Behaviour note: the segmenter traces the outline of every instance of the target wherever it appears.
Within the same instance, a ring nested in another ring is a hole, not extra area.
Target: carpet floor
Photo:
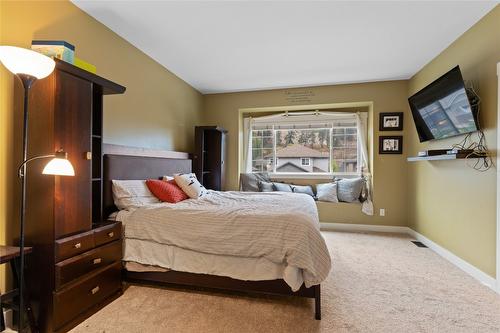
[[[328,278],[322,285],[322,321],[316,321],[313,317],[313,300],[288,297],[255,297],[223,293],[130,285],[122,296],[75,328],[72,333],[155,332],[388,332],[500,332],[500,296],[478,282],[427,248],[420,248],[411,243],[409,236],[389,234],[371,234],[338,232],[323,232],[333,259],[333,268]]]

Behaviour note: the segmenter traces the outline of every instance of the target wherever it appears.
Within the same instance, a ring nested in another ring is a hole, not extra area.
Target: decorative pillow
[[[259,184],[258,186],[259,181],[270,182],[271,182],[268,174],[266,173],[244,173],[240,174],[240,191],[248,191],[259,192]]]
[[[325,183],[323,184],[318,184],[316,185],[317,199],[320,201],[332,202],[336,203],[339,202],[337,194],[337,184],[335,183]]]
[[[161,202],[150,192],[147,186],[145,180],[112,180],[112,187],[114,202],[118,209],[128,209]]]
[[[339,201],[346,202],[358,202],[364,185],[364,179],[360,177],[358,178],[346,179],[341,179],[335,180],[337,187],[337,193]]]
[[[289,185],[291,184],[281,183],[273,182],[273,188],[275,191],[288,192],[292,192],[292,187]]]
[[[312,186],[308,185],[303,186],[299,185],[291,185],[292,191],[295,193],[302,193],[307,194],[313,197],[315,197],[314,192]]]
[[[175,180],[164,181],[162,180],[151,180],[146,180],[146,184],[151,192],[160,200],[164,202],[175,203],[185,200],[189,198],[183,191],[175,182]]]
[[[259,181],[258,183],[259,191],[262,192],[273,192],[274,190],[273,183],[264,181]]]
[[[200,183],[197,179],[195,173],[189,173],[187,174],[183,174],[175,175],[174,178],[177,185],[191,198],[196,199],[206,195],[210,192],[202,185]]]

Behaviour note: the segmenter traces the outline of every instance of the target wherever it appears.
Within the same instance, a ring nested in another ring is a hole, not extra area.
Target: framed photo
[[[401,136],[379,136],[379,154],[402,154],[403,150],[403,137]]]
[[[380,113],[379,118],[379,130],[382,131],[401,131],[403,128],[403,112],[393,112],[389,113]]]

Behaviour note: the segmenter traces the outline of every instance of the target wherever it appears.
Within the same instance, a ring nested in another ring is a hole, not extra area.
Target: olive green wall
[[[228,130],[227,180],[226,189],[233,190],[238,189],[238,169],[239,109],[297,105],[366,102],[373,102],[373,114],[369,116],[375,123],[374,129],[375,139],[372,147],[374,151],[373,185],[375,216],[368,216],[362,213],[360,205],[348,204],[318,203],[320,218],[321,222],[331,222],[403,226],[407,226],[407,166],[405,155],[378,155],[378,113],[383,112],[405,112],[404,132],[384,132],[388,135],[392,135],[406,133],[410,121],[406,97],[408,87],[406,81],[383,82],[287,89],[204,95],[204,123],[208,125],[220,125]],[[304,92],[308,95],[304,100],[301,96],[297,102],[291,98],[292,93]],[[386,217],[377,216],[379,208],[386,208]],[[316,183],[320,180],[307,180],[306,182]],[[292,180],[303,184],[305,181]]]
[[[475,171],[467,166],[464,160],[455,161],[427,162],[410,163],[408,170],[408,194],[409,204],[408,219],[410,227],[467,261],[491,276],[495,277],[496,241],[496,170],[495,166],[485,173]],[[496,156],[497,114],[497,82],[496,65],[500,60],[500,5],[499,5],[410,79],[409,83],[409,96],[458,64],[461,68],[465,80],[475,80],[478,84],[478,93],[481,98],[480,122],[485,131],[489,148]],[[415,155],[419,150],[449,147],[464,137],[458,137],[420,144],[416,132],[413,122],[409,122],[407,137],[409,143],[408,150],[410,155]]]
[[[189,151],[193,149],[194,127],[201,118],[203,97],[200,93],[103,25],[85,13],[68,1],[0,1],[0,44],[29,48],[33,39],[65,40],[75,45],[77,56],[97,66],[97,74],[128,87],[125,95],[106,96],[104,100],[104,142],[110,143],[151,148],[182,151]],[[20,131],[21,127],[19,114],[15,115],[13,105],[14,87],[20,83],[0,64],[0,244],[11,244],[18,227],[14,225],[17,215],[15,195],[18,185],[14,170],[15,161],[19,160]],[[3,290],[5,277],[0,269],[0,290]]]

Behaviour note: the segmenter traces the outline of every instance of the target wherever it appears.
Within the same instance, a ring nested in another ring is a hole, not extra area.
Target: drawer
[[[105,300],[116,292],[121,289],[121,263],[119,262],[102,269],[78,281],[69,285],[60,291],[54,293],[54,327],[56,330],[76,317],[81,313]]]
[[[118,241],[99,247],[76,256],[72,257],[60,262],[55,265],[55,285],[57,291],[59,289],[64,285],[81,276],[93,271],[109,265],[116,261],[121,261],[122,253],[122,244]]]
[[[97,246],[108,243],[117,239],[121,239],[121,222],[111,223],[111,224],[100,227],[94,229],[94,237],[95,245]]]
[[[94,246],[94,239],[93,230],[87,232],[56,240],[55,248],[55,252],[56,262],[60,261],[92,249]]]

